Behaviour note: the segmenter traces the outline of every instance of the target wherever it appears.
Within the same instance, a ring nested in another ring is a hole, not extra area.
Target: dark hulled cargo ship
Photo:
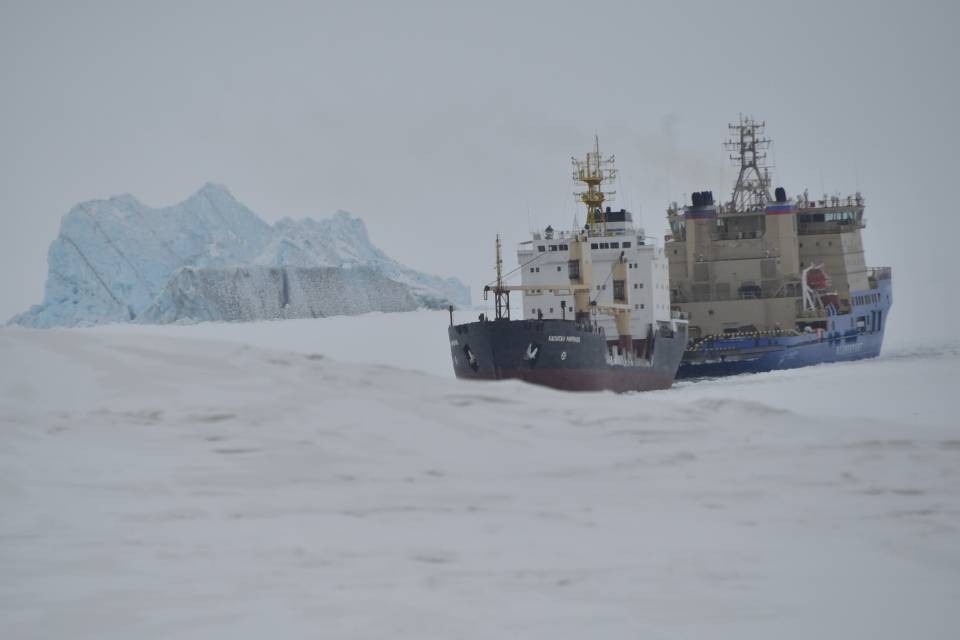
[[[687,322],[670,309],[667,264],[663,250],[647,244],[643,230],[633,227],[631,214],[624,210],[616,212],[603,205],[613,195],[602,186],[614,177],[613,158],[602,159],[597,144],[584,160],[574,160],[574,178],[584,189],[576,195],[587,208],[587,225],[558,233],[550,226],[519,246],[519,266],[506,276],[502,272],[501,243],[497,238],[497,280],[484,289],[485,300],[491,292],[495,302],[495,317],[482,316],[475,322],[454,325],[452,312],[448,335],[455,374],[458,378],[480,380],[518,379],[558,389],[584,391],[610,390],[620,392],[670,388],[687,343]],[[517,291],[523,294],[523,319],[511,319],[510,293]],[[504,278],[519,274],[521,284],[507,285]]]

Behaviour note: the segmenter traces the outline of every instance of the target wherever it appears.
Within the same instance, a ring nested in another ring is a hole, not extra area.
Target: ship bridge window
[[[568,245],[566,244],[562,244],[560,245],[559,246],[560,250],[564,251],[568,250]]]
[[[608,249],[609,247],[609,243],[600,243],[600,248],[603,249]]]
[[[625,248],[630,248],[631,246],[631,242],[627,241],[625,241],[622,243],[622,247]]]
[[[615,249],[620,248],[619,246],[619,242],[611,242],[610,244],[610,248],[614,248]]]
[[[562,268],[559,264],[556,268],[556,269],[559,273],[562,269]]]
[[[557,251],[558,249],[557,245],[550,245],[549,248],[550,251]]]
[[[598,249],[599,247],[597,243],[591,243],[591,249]]]
[[[538,245],[537,249],[541,252],[545,252],[546,251],[546,247],[543,245]]]

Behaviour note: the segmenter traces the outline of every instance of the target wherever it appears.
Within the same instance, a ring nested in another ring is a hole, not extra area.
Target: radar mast
[[[739,173],[730,204],[735,211],[742,211],[761,208],[771,199],[769,190],[770,180],[765,151],[769,148],[771,141],[762,134],[766,123],[757,121],[748,116],[744,117],[741,113],[738,123],[728,125],[732,137],[724,143],[724,149],[731,151],[730,158],[734,165],[739,167]]]
[[[600,225],[600,233],[606,235],[606,218],[603,208],[604,202],[614,199],[615,191],[606,191],[602,188],[604,184],[613,181],[616,176],[616,170],[614,166],[615,157],[602,158],[599,148],[598,136],[595,136],[595,143],[593,151],[589,151],[583,160],[571,158],[574,169],[572,174],[574,182],[586,185],[586,190],[573,193],[577,198],[587,206],[587,223],[593,231],[595,225]]]

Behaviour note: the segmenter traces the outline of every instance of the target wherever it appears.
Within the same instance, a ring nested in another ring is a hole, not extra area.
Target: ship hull
[[[686,325],[675,331],[660,331],[653,336],[649,359],[638,358],[632,361],[610,362],[612,351],[604,335],[580,327],[572,321],[560,320],[517,321],[497,320],[456,325],[448,328],[454,372],[458,378],[472,380],[493,380],[516,379],[561,390],[578,391],[593,391],[608,390],[619,392],[667,389],[672,385],[686,344]]]
[[[736,337],[721,337],[701,343],[697,348],[685,352],[677,375],[678,379],[706,378],[798,368],[812,365],[865,359],[879,356],[882,347],[886,318],[892,303],[891,282],[887,281],[880,283],[878,301],[874,304],[855,306],[851,313],[829,317],[831,330],[819,335],[778,335],[772,334]],[[863,326],[858,326],[858,318],[864,321]]]
[[[791,339],[762,338],[745,340],[741,346],[704,352],[700,351],[687,351],[678,371],[677,379],[705,378],[797,368],[819,364],[873,358],[880,354],[883,336],[880,334],[853,335],[819,341],[806,339],[801,335]]]

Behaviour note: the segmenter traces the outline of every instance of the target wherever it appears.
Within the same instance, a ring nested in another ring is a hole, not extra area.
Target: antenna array
[[[730,158],[734,165],[739,167],[739,174],[732,196],[730,205],[734,210],[741,211],[762,208],[771,198],[769,190],[770,181],[766,150],[770,148],[771,140],[764,135],[765,122],[755,120],[748,116],[744,117],[741,113],[738,123],[728,125],[731,136],[724,144],[725,149],[732,152]]]
[[[595,135],[595,145],[593,151],[588,152],[583,160],[571,158],[574,169],[572,174],[574,182],[586,185],[586,190],[573,193],[577,198],[587,206],[587,223],[592,227],[599,224],[601,233],[606,235],[606,217],[603,213],[603,205],[605,201],[612,200],[615,195],[616,191],[606,191],[602,189],[604,183],[611,182],[616,178],[617,172],[614,166],[615,157],[601,158],[598,139]]]

